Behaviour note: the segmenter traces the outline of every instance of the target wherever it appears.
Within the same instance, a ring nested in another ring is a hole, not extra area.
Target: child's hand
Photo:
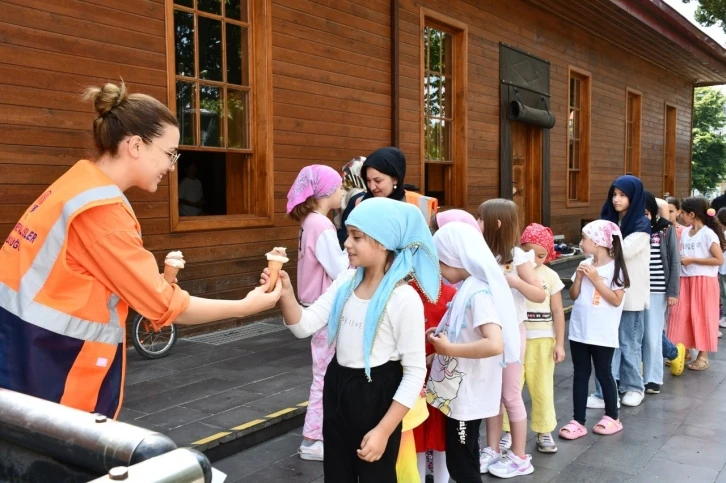
[[[559,363],[565,360],[565,350],[563,346],[559,344],[555,346],[553,353],[553,358],[555,363]]]
[[[676,305],[678,302],[678,298],[676,297],[668,297],[667,299],[667,303],[668,307],[672,307]]]
[[[357,450],[358,457],[363,460],[369,462],[374,462],[379,460],[384,452],[385,451],[390,434],[386,434],[386,432],[378,426],[377,426],[364,436],[361,442],[361,449]]]
[[[436,353],[432,353],[426,357],[426,366],[430,368],[432,365],[432,363],[436,355]]]
[[[295,294],[294,293],[290,278],[286,271],[281,270],[279,275],[279,279],[282,284],[282,291],[283,295]],[[265,268],[261,274],[260,285],[267,285],[269,278],[269,268]]]
[[[682,257],[681,260],[681,265],[684,266],[688,266],[692,264],[693,264],[693,257]]]
[[[591,265],[583,265],[582,267],[582,271],[585,276],[592,282],[594,283],[599,279],[599,275],[596,268]]]
[[[434,347],[436,353],[443,355],[450,355],[448,350],[451,345],[451,343],[446,335],[442,333],[434,335],[436,329],[432,328],[426,331],[427,341],[431,343]]]
[[[579,265],[576,270],[575,275],[576,275],[576,279],[582,279],[583,276],[585,272],[584,271],[584,266],[586,265]]]

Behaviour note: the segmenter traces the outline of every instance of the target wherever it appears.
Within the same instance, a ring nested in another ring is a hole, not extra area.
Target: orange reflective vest
[[[113,294],[106,300],[89,300],[74,294],[88,294],[94,281],[90,277],[72,271],[66,264],[67,235],[73,219],[82,212],[96,206],[118,204],[124,206],[139,226],[128,201],[119,188],[89,161],[80,161],[48,188],[24,214],[0,249],[0,380],[1,387],[87,411],[115,417],[121,407],[125,366],[125,321],[129,306]]]
[[[406,202],[417,206],[421,211],[428,224],[429,227],[431,227],[439,208],[438,203],[438,199],[420,194],[412,191],[405,191],[405,196]]]

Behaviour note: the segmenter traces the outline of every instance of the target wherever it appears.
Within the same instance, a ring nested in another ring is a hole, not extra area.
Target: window
[[[676,154],[676,107],[666,104],[665,109],[665,124],[664,128],[665,134],[664,151],[663,192],[668,194],[674,197],[675,191],[675,176]]]
[[[569,103],[567,133],[568,140],[567,145],[567,198],[569,206],[585,203],[589,202],[590,188],[590,115],[591,89],[591,77],[589,73],[570,67],[568,93]]]
[[[641,171],[641,124],[642,102],[642,93],[628,88],[626,91],[626,128],[625,151],[625,172],[640,177]]]
[[[438,199],[440,206],[464,206],[466,186],[464,178],[466,167],[466,68],[467,64],[466,51],[466,25],[433,12],[422,10],[422,23],[423,27],[422,48],[423,85],[422,90],[422,125],[423,193]]]
[[[271,75],[268,42],[270,0],[167,0],[169,99],[170,108],[176,112],[180,130],[180,157],[177,171],[170,176],[170,187],[172,231],[272,225],[273,207],[272,161],[268,104],[269,84]]]

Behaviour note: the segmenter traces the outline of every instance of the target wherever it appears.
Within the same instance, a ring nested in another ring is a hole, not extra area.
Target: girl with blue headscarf
[[[624,307],[619,327],[619,340],[620,348],[615,351],[612,364],[613,376],[619,383],[620,392],[624,393],[621,401],[623,405],[634,407],[640,405],[644,397],[645,388],[641,370],[642,356],[642,346],[644,335],[644,311],[650,306],[650,245],[651,223],[645,215],[646,203],[645,191],[641,180],[635,176],[625,175],[616,179],[610,188],[607,199],[601,211],[601,218],[619,225],[623,236],[622,248],[626,266],[630,279],[630,287],[624,296]],[[596,393],[588,399],[588,408],[605,408],[600,388],[598,383]]]
[[[440,284],[439,265],[431,234],[422,214],[415,206],[385,198],[372,198],[360,204],[346,221],[350,234],[345,243],[353,269],[344,272],[314,304],[304,309],[298,304],[287,274],[281,273],[283,288],[281,307],[286,325],[298,338],[309,337],[327,324],[330,343],[337,343],[336,353],[327,370],[324,383],[323,405],[324,467],[326,481],[396,483],[396,464],[401,438],[401,420],[416,402],[423,387],[426,371],[423,304],[416,290],[406,283],[410,276],[414,277],[425,296],[432,301],[438,300]]]

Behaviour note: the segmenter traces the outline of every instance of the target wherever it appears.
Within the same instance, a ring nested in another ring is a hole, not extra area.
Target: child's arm
[[[553,357],[556,363],[562,362],[565,358],[564,340],[565,324],[565,318],[561,292],[558,292],[551,295],[550,300],[550,306],[554,322],[555,338],[556,342]]]
[[[579,265],[576,270],[574,279],[572,285],[570,289],[570,296],[574,301],[578,298],[580,293],[582,280],[584,275],[584,273],[582,269],[583,265]]]
[[[590,265],[585,265],[583,268],[584,275],[588,277],[595,287],[595,288],[603,299],[610,304],[616,307],[620,305],[624,296],[624,289],[618,289],[614,290],[606,285],[602,279],[600,278],[596,268]]]
[[[341,250],[336,233],[333,229],[323,231],[316,242],[315,251],[315,255],[329,277],[334,280],[349,267],[349,261],[346,249]]]
[[[361,441],[361,448],[357,450],[358,457],[363,460],[369,462],[377,461],[381,457],[385,450],[390,436],[396,429],[410,409],[394,399],[391,405],[385,415],[378,424],[378,425],[366,434]]]
[[[487,323],[477,327],[483,338],[474,342],[464,343],[452,343],[445,334],[434,335],[435,328],[427,330],[428,339],[434,346],[436,354],[453,357],[459,357],[471,359],[480,359],[502,354],[503,350],[503,344],[501,327],[494,323]]]
[[[511,288],[517,289],[526,299],[536,303],[541,303],[545,301],[546,297],[546,293],[542,287],[542,283],[536,273],[532,264],[528,262],[516,266],[516,268],[519,278],[507,276],[507,280]]]
[[[723,254],[718,243],[712,243],[709,250],[711,257],[707,258],[685,257],[681,258],[681,265],[688,266],[693,264],[697,265],[708,266],[721,266],[723,263]]]

